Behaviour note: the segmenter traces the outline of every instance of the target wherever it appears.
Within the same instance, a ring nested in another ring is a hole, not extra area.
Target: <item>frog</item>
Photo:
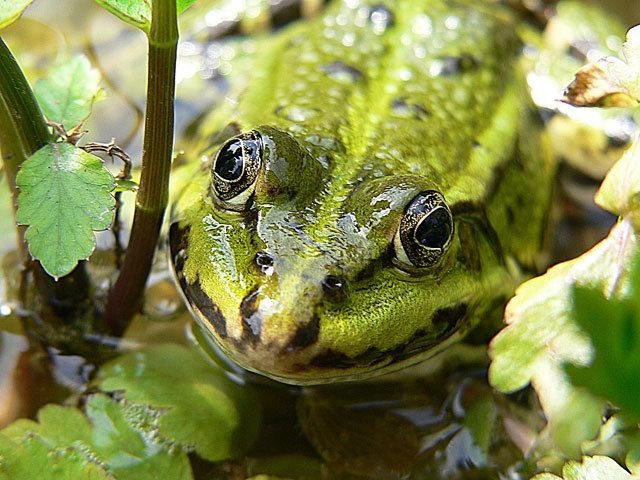
[[[522,61],[521,14],[493,0],[336,0],[317,15],[255,40],[245,69],[233,79],[233,89],[219,107],[205,116],[179,176],[185,180],[174,198],[169,233],[169,257],[180,290],[204,339],[240,367],[281,382],[301,386],[362,380],[390,373],[436,357],[501,311],[521,279],[520,271],[537,267],[545,244],[555,165],[549,141],[528,93]]]

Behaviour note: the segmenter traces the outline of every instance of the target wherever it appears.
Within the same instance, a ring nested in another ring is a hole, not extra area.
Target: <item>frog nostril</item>
[[[268,253],[263,251],[261,251],[256,254],[255,259],[255,263],[262,272],[270,276],[273,271],[274,258]]]
[[[334,275],[328,275],[322,282],[322,286],[324,291],[327,295],[333,299],[340,299],[344,297],[345,293],[345,280],[341,277]]]

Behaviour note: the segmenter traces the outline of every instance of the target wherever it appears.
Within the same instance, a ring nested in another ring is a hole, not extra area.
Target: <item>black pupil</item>
[[[220,152],[217,158],[214,170],[217,175],[223,179],[229,181],[234,181],[239,179],[242,175],[244,160],[242,145],[242,140],[234,140],[234,141],[226,145]]]
[[[435,248],[442,249],[449,239],[452,231],[451,219],[447,211],[442,208],[438,208],[429,214],[418,226],[415,237],[421,245],[430,248]]]

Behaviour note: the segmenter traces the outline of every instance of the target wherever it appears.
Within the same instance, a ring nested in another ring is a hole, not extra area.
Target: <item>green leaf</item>
[[[640,256],[634,261],[635,266],[631,273],[631,290],[629,298],[617,299],[606,299],[599,290],[588,288],[576,288],[574,293],[575,311],[575,321],[589,336],[594,350],[593,359],[588,367],[582,368],[567,364],[566,369],[574,384],[586,387],[593,393],[609,400],[621,408],[623,413],[640,421],[640,383],[639,379],[640,365],[640,305],[638,301],[640,297]]]
[[[612,459],[604,456],[595,456],[591,457],[583,457],[582,463],[574,462],[569,462],[563,466],[562,473],[562,478],[548,473],[536,475],[532,480],[609,480],[638,480],[638,477],[632,475],[623,468]]]
[[[33,0],[0,0],[0,29],[4,28],[18,19],[26,7],[30,5]]]
[[[576,73],[574,81],[568,86],[562,100],[575,106],[632,106],[640,102],[640,26],[635,26],[627,32],[626,42],[623,46],[623,53],[625,60],[614,57],[606,57],[585,66]]]
[[[96,2],[108,11],[127,23],[148,33],[150,28],[151,20],[151,0],[96,0]],[[176,0],[177,12],[179,15],[192,5],[197,0]]]
[[[506,327],[491,341],[490,352],[493,360],[489,372],[490,382],[500,391],[511,392],[522,388],[531,382],[537,393],[548,421],[548,428],[555,443],[566,455],[577,455],[584,440],[594,437],[598,430],[603,402],[584,389],[573,386],[562,368],[562,363],[587,366],[593,358],[593,348],[587,335],[577,323],[573,314],[573,292],[575,286],[597,289],[607,298],[620,298],[630,295],[629,267],[639,248],[635,219],[638,211],[635,199],[638,190],[636,178],[640,152],[636,142],[630,152],[605,180],[598,195],[604,199],[602,203],[622,216],[606,238],[580,257],[554,266],[545,274],[522,284],[508,305],[505,314]],[[614,185],[614,178],[628,180]]]
[[[121,391],[128,402],[140,404],[144,408],[149,408],[162,413],[156,421],[149,422],[141,418],[139,428],[146,429],[172,443],[176,443],[186,448],[192,448],[204,459],[215,461],[234,457],[245,451],[255,439],[259,425],[259,407],[248,387],[239,385],[230,380],[223,371],[209,364],[196,351],[175,344],[165,344],[151,347],[119,357],[103,366],[98,375],[97,382],[101,389],[108,391]]]
[[[73,269],[79,260],[86,259],[96,247],[93,231],[106,230],[112,222],[115,201],[110,192],[115,186],[114,178],[104,166],[100,159],[68,143],[53,143],[45,146],[25,161],[17,176],[17,183],[20,189],[17,217],[18,223],[28,225],[26,237],[32,256],[40,261],[45,270],[55,278],[65,275]]]
[[[86,417],[77,409],[50,404],[39,411],[37,423],[30,420],[19,420],[0,432],[0,471],[12,479],[46,478],[57,478],[73,480],[80,478],[129,480],[151,478],[168,478],[186,480],[192,478],[187,455],[181,450],[170,451],[162,444],[134,429],[127,419],[127,405],[113,400],[105,395],[97,394],[89,397],[85,406]]]
[[[41,108],[47,119],[63,125],[67,131],[80,124],[90,115],[93,103],[103,95],[103,91],[99,88],[100,75],[98,71],[92,67],[88,59],[82,55],[78,55],[53,67],[48,74],[46,79],[39,80],[34,87],[34,92]]]

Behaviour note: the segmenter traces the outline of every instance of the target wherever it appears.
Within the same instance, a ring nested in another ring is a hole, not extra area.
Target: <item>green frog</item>
[[[220,107],[205,117],[195,152],[179,175],[188,180],[175,201],[170,232],[170,253],[178,282],[201,330],[227,357],[246,369],[286,383],[305,385],[361,379],[390,372],[432,357],[460,339],[482,321],[502,310],[519,279],[517,266],[534,267],[544,242],[555,165],[541,122],[531,103],[521,63],[520,15],[498,2],[473,0],[344,0],[331,3],[320,15],[254,41],[247,68],[233,79],[234,88]]]

